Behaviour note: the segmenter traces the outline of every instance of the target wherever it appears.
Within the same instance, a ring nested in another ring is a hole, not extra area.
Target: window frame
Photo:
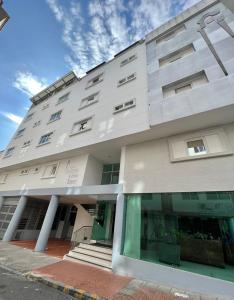
[[[137,59],[137,54],[135,54],[137,53],[133,54],[128,57],[120,62],[120,67],[122,67],[128,64],[129,63],[130,63]]]
[[[19,130],[18,130],[15,136],[15,139],[22,137],[26,129],[27,128],[23,128]]]
[[[100,73],[97,75],[91,78],[87,81],[86,87],[85,89],[91,88],[92,87],[100,83],[104,80],[104,72]],[[95,82],[94,82],[98,77],[99,79],[99,80]]]
[[[47,123],[47,124],[52,123],[61,119],[62,111],[64,110],[60,110],[56,112],[51,114],[48,122]],[[54,116],[55,116],[58,115],[58,117],[54,119],[51,118]]]
[[[67,92],[58,98],[57,103],[56,101],[56,105],[59,105],[69,100],[69,98],[71,91]],[[64,98],[64,100],[60,100],[63,99]]]
[[[14,146],[12,147],[11,147],[7,149],[6,150],[6,151],[3,158],[7,158],[12,156],[14,152],[15,148],[15,146]]]
[[[55,131],[52,131],[48,133],[41,136],[38,143],[37,147],[49,144],[50,142],[51,144],[51,136],[53,136],[54,132]],[[49,135],[49,140],[48,141],[44,143],[40,143],[41,139],[46,136]]]
[[[136,98],[132,98],[134,99],[131,99],[125,102],[114,106],[113,109],[113,114],[116,114],[123,111],[127,110],[136,106]],[[134,102],[133,103],[132,105],[126,105],[130,102]],[[123,107],[117,110],[115,109],[118,107],[120,107],[121,106]]]
[[[74,123],[73,123],[71,131],[69,135],[69,136],[73,136],[84,132],[88,131],[92,129],[93,120],[93,116],[89,116],[91,117],[88,117]],[[79,124],[81,125],[82,123],[87,121],[87,124],[90,119],[90,126],[89,126],[86,128],[82,130],[76,131],[78,132],[73,132],[75,126]]]
[[[81,110],[98,102],[99,101],[99,97],[100,93],[99,91],[94,93],[93,93],[86,97],[81,99],[80,106],[79,105],[79,110]],[[94,96],[94,99],[90,101],[89,99],[93,96]],[[86,104],[82,104],[85,103],[85,102],[87,101],[87,103]]]
[[[123,86],[123,85],[132,81],[136,79],[137,77],[136,72],[133,72],[133,73],[119,80],[118,81],[117,87]],[[129,77],[134,76],[131,78]]]
[[[46,165],[43,172],[41,177],[39,178],[43,179],[47,179],[56,178],[59,166],[59,162],[53,162],[55,163],[50,163]],[[53,175],[47,176],[46,177],[46,172],[49,167],[51,167],[51,171],[55,165],[56,168],[55,173],[51,174]],[[35,172],[34,174],[36,174]]]

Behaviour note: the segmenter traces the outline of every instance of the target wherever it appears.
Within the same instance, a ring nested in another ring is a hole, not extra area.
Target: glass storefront
[[[125,214],[123,236],[122,254],[126,256],[151,262],[169,265],[179,269],[219,278],[230,281],[234,281],[234,192],[195,192],[193,193],[172,193],[150,194],[132,194],[126,195],[125,204]]]

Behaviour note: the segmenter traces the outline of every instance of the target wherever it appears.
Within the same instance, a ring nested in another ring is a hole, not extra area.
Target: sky
[[[3,6],[10,16],[10,19],[0,33],[0,151],[6,147],[15,131],[21,122],[31,104],[30,98],[73,69],[78,76],[84,75],[86,71],[99,64],[110,59],[117,53],[141,38],[146,34],[200,0],[33,0],[5,0]]]

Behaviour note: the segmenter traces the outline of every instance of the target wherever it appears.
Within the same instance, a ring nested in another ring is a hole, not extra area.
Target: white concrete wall
[[[72,239],[73,241],[75,238],[75,233],[76,231],[84,226],[93,226],[93,222],[94,220],[92,216],[84,209],[82,205],[78,204],[77,206],[76,204],[77,209],[77,213],[75,222],[73,230]],[[91,233],[91,228],[90,230],[88,229]]]
[[[102,162],[101,162],[95,158],[93,156],[89,155],[85,170],[85,172],[82,185],[97,185],[101,184],[101,180],[102,176],[103,166]]]
[[[70,150],[79,148],[144,130],[148,128],[148,107],[146,99],[147,93],[146,66],[146,61],[145,44],[143,43],[131,48],[111,61],[90,73],[79,81],[32,108],[30,112],[34,112],[32,119],[22,123],[18,129],[26,128],[22,137],[12,139],[7,148],[16,147],[12,157],[4,158],[0,161],[0,168],[40,158]],[[92,126],[91,130],[71,136],[70,135],[73,124],[89,116],[93,116]],[[114,106],[132,99],[136,97],[136,106],[117,114],[113,114],[113,110]],[[100,92],[99,101],[91,105],[80,110],[80,100],[96,92]],[[38,147],[38,143],[41,136],[52,131],[54,132],[51,143]],[[103,72],[103,81],[87,89],[88,80]],[[128,83],[118,87],[118,81],[132,73],[136,73],[136,79]],[[50,123],[49,124],[50,115],[62,109],[61,119]],[[124,66],[120,66],[121,61],[136,53],[138,58]],[[58,98],[70,91],[69,100],[57,105]],[[27,148],[22,148],[23,143],[28,140],[32,140],[31,145]],[[41,124],[37,127],[33,128],[34,122],[41,120]],[[49,107],[42,111],[42,107],[49,102]]]
[[[233,97],[234,91],[234,39],[222,28],[215,22],[207,25],[205,30],[214,47],[228,72],[226,77],[198,30],[200,26],[196,23],[208,12],[218,10],[222,13],[229,26],[234,30],[234,16],[232,12],[226,8],[222,3],[218,3],[193,17],[183,22],[183,14],[174,19],[172,23],[176,26],[180,22],[184,23],[186,29],[179,34],[167,41],[157,44],[155,40],[160,31],[159,28],[146,36],[147,58],[148,87],[150,122],[151,126],[161,124],[189,116],[231,105],[234,101]],[[162,89],[163,87],[204,70],[208,79],[208,83],[197,86],[191,90],[168,97],[164,97]],[[167,55],[188,45],[193,44],[195,51],[189,55],[186,56],[162,67],[159,66],[159,60]],[[190,10],[195,12],[195,7]],[[170,22],[163,27],[169,26]]]
[[[86,166],[88,159],[88,155],[82,155],[74,157],[55,161],[49,162],[45,164],[37,165],[31,165],[23,169],[29,169],[29,175],[20,175],[22,168],[6,172],[0,173],[1,174],[8,174],[7,178],[6,183],[0,185],[0,191],[17,190],[22,190],[44,188],[66,187],[75,186],[81,186],[83,182]],[[46,167],[53,163],[58,163],[58,167],[55,178],[42,178]],[[39,173],[34,174],[35,167],[39,168]]]
[[[154,140],[147,142],[129,146],[123,149],[125,157],[125,166],[121,165],[122,180],[124,183],[124,193],[148,193],[202,191],[233,191],[234,187],[234,155],[227,155],[214,157],[200,158],[184,161],[171,162],[169,146],[167,137],[162,139]],[[234,124],[223,126],[229,145],[233,153],[234,145]],[[199,136],[208,129],[190,133],[185,136]],[[173,138],[185,137],[183,135],[179,135]]]

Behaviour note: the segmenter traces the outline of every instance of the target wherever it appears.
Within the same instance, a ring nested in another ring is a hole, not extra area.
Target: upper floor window
[[[33,125],[34,128],[40,125],[41,123],[40,119],[39,121],[36,121]]]
[[[4,157],[10,157],[13,153],[15,149],[15,147],[10,147],[12,148],[8,148],[5,153]]]
[[[214,156],[219,156],[233,154],[233,150],[232,149],[229,141],[224,130],[220,128],[218,129],[213,129],[213,130],[191,133],[172,137],[168,139],[171,161],[181,161],[191,159],[204,158]]]
[[[200,139],[196,140],[192,140],[187,142],[187,145],[188,155],[191,156],[197,155],[206,154],[207,152],[203,139]]]
[[[183,24],[178,27],[172,30],[171,30],[167,33],[160,37],[156,39],[156,43],[159,44],[163,42],[165,42],[173,38],[182,32],[186,30],[186,28],[184,24]]]
[[[74,123],[73,127],[72,128],[71,135],[73,135],[83,132],[90,130],[92,126],[92,117],[88,117],[90,118],[87,118],[81,121]]]
[[[31,140],[26,141],[24,142],[22,147],[24,148],[30,146],[31,142]]]
[[[118,164],[111,164],[105,165],[103,166],[103,170],[101,184],[118,184],[119,178],[119,172],[120,164],[116,163]]]
[[[53,133],[54,132],[51,132],[42,136],[41,137],[39,141],[39,145],[43,145],[49,143],[52,137]]]
[[[49,107],[49,103],[47,103],[43,105],[42,110],[44,110],[48,108]]]
[[[117,113],[133,107],[136,105],[136,99],[132,99],[124,103],[118,105],[114,107],[114,112],[112,113]]]
[[[174,62],[194,52],[195,50],[192,44],[189,45],[178,50],[170,54],[159,59],[159,66],[162,67],[169,64]]]
[[[88,106],[93,104],[97,102],[98,102],[99,94],[99,92],[95,93],[87,97],[82,99],[80,104],[80,108],[78,109],[81,109]]]
[[[17,138],[23,136],[24,130],[25,132],[25,128],[22,129],[17,131],[19,132],[17,132],[15,138]]]
[[[27,115],[25,119],[25,122],[31,120],[34,114],[35,113],[31,113]]]
[[[92,78],[88,81],[86,89],[87,88],[88,88],[99,83],[103,81],[103,73],[100,74]]]
[[[165,98],[168,97],[190,90],[208,82],[207,76],[206,75],[204,71],[202,71],[200,72],[187,77],[175,82],[163,87],[162,86],[163,95]]]
[[[133,61],[137,58],[137,55],[135,54],[133,55],[132,55],[122,61],[121,60],[120,66],[123,66]]]
[[[22,171],[21,169],[20,175],[28,175],[29,173],[29,169],[23,169]]]
[[[50,117],[49,123],[50,122],[52,122],[60,119],[61,117],[62,110],[61,110],[57,112],[52,114]]]
[[[8,175],[9,174],[1,174],[0,177],[0,184],[2,184],[6,183],[6,182]]]
[[[58,163],[53,163],[55,164],[50,164],[46,166],[42,176],[42,178],[51,178],[56,177],[56,175],[58,168]]]
[[[120,86],[135,79],[136,79],[136,73],[132,73],[132,74],[119,80],[118,82],[118,86]]]
[[[70,92],[67,93],[60,97],[59,98],[57,102],[57,104],[63,103],[64,102],[68,100],[69,98]]]

